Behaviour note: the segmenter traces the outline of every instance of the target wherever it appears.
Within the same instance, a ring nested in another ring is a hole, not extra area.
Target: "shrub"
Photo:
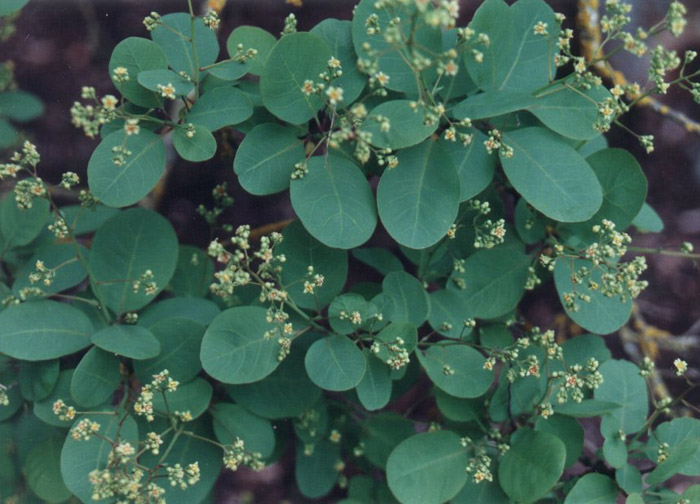
[[[361,0],[351,22],[328,18],[308,32],[299,32],[291,14],[279,38],[257,27],[239,26],[226,39],[227,58],[219,59],[217,11],[196,16],[190,0],[188,12],[149,16],[143,21],[151,39],[130,36],[115,46],[107,69],[117,91],[103,96],[87,85],[71,110],[73,123],[98,142],[87,168],[87,187],[70,171],[54,186],[41,178],[39,150],[28,141],[0,169],[2,178],[19,180],[0,206],[3,308],[0,314],[0,431],[5,439],[0,476],[3,498],[94,501],[194,503],[211,501],[220,470],[261,469],[293,451],[296,488],[307,499],[346,495],[346,502],[456,503],[613,502],[699,502],[699,486],[690,487],[682,497],[665,487],[671,476],[700,476],[700,421],[682,417],[684,397],[696,387],[680,357],[673,366],[688,387],[674,398],[650,395],[655,362],[613,359],[603,337],[626,325],[636,298],[646,286],[644,256],[635,255],[627,228],[658,229],[660,219],[646,203],[647,179],[632,153],[608,146],[604,134],[634,105],[677,84],[698,98],[692,51],[682,55],[647,43],[663,30],[679,36],[685,24],[683,5],[673,1],[666,17],[651,29],[628,33],[629,5],[609,0],[600,24],[605,39],[590,57],[572,52],[573,30],[542,0],[484,0],[467,27],[457,29],[458,1]],[[179,242],[173,226],[160,214],[137,205],[162,179],[169,138],[180,159],[195,163],[212,159],[229,127],[243,134],[232,165],[242,188],[256,196],[288,191],[298,219],[265,232],[221,218],[233,202],[224,183],[213,188],[214,207],[198,210],[215,237],[206,250]],[[564,340],[530,322],[519,308],[524,296],[546,295],[552,280],[568,318],[589,333]],[[608,45],[652,58],[648,84],[604,84]],[[348,283],[349,260],[374,271],[381,282]],[[0,112],[11,119],[22,119],[21,104],[11,108],[2,94]],[[57,192],[73,194],[75,205],[57,206]],[[654,137],[632,133],[650,153]],[[583,457],[584,437],[600,450]],[[673,254],[695,257],[689,243]]]

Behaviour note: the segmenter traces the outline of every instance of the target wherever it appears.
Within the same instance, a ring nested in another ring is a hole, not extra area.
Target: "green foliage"
[[[697,383],[682,359],[672,365],[689,387],[675,399],[651,396],[653,362],[619,360],[621,346],[610,336],[628,323],[635,299],[646,286],[643,257],[633,258],[629,227],[657,233],[664,223],[646,202],[647,181],[640,163],[626,150],[609,147],[604,134],[629,108],[630,89],[606,88],[593,71],[603,62],[587,61],[571,51],[571,33],[544,0],[484,0],[467,27],[456,27],[457,1],[361,0],[350,20],[324,19],[308,32],[296,31],[296,17],[287,17],[280,38],[254,26],[238,26],[217,38],[218,14],[189,11],[144,19],[152,40],[132,36],[115,45],[107,68],[117,96],[85,87],[71,111],[74,124],[96,139],[85,182],[69,171],[56,186],[41,179],[40,154],[28,141],[0,169],[0,178],[20,179],[0,204],[0,497],[23,502],[161,502],[189,504],[213,502],[220,471],[277,464],[295,471],[284,478],[295,486],[284,499],[414,504],[469,503],[615,503],[677,502],[681,497],[667,488],[670,478],[700,476],[700,421],[681,415]],[[197,208],[212,242],[184,244],[164,216],[136,205],[153,191],[167,190],[166,158],[173,169],[205,161],[233,163],[234,191],[291,202],[294,219],[252,229],[243,223],[224,182],[212,190],[213,206]],[[14,125],[39,116],[43,107],[31,94],[0,88],[0,147],[15,134]],[[609,2],[603,21],[610,40],[644,45],[665,23],[643,35],[624,32],[627,14],[619,2]],[[532,326],[531,308],[558,297],[568,320],[593,334],[583,334],[557,319],[557,331]],[[652,55],[653,83],[676,67],[672,54]],[[679,80],[691,92],[698,87],[683,65]],[[0,5],[0,15],[13,12],[27,2],[13,0]],[[680,10],[672,5],[666,24],[677,32]],[[688,246],[668,254],[698,258]],[[687,502],[698,501],[697,485],[683,495]],[[651,139],[638,137],[648,151]]]

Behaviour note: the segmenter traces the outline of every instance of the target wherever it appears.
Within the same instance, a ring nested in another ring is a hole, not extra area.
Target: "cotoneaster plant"
[[[0,205],[3,308],[0,314],[0,492],[5,502],[71,502],[185,503],[214,502],[216,480],[243,466],[257,470],[278,463],[294,473],[293,502],[326,498],[346,503],[619,503],[700,503],[700,485],[680,495],[667,488],[669,477],[700,475],[700,420],[684,416],[686,395],[697,387],[680,356],[674,362],[681,394],[663,398],[653,391],[654,361],[614,360],[605,340],[628,322],[635,299],[646,286],[644,256],[634,255],[627,229],[660,230],[661,222],[646,200],[647,181],[638,161],[625,149],[608,148],[604,134],[633,106],[678,85],[700,99],[694,51],[681,55],[654,44],[656,34],[683,32],[685,8],[675,0],[657,26],[628,32],[630,5],[608,0],[599,27],[604,36],[592,56],[578,55],[567,20],[541,0],[484,0],[467,26],[457,27],[458,1],[361,0],[351,22],[328,18],[308,32],[298,32],[294,15],[287,18],[279,37],[252,26],[237,26],[220,48],[216,10],[197,16],[191,1],[182,3],[187,12],[145,18],[149,38],[134,35],[116,44],[107,69],[116,89],[102,96],[89,86],[71,109],[73,123],[96,141],[85,184],[70,171],[54,186],[41,178],[39,149],[27,141],[0,169],[3,178],[18,181]],[[157,212],[138,206],[164,175],[169,140],[178,156],[189,163],[212,159],[228,128],[240,132],[232,167],[242,188],[255,196],[289,191],[297,219],[267,234],[221,217],[233,203],[224,183],[213,189],[214,207],[198,211],[216,238],[204,249],[179,243],[173,226]],[[569,318],[588,333],[568,339],[530,323],[519,308],[522,297],[542,295],[554,287]],[[609,67],[607,48],[652,56],[648,82],[607,85],[598,74]],[[382,282],[348,283],[348,262],[365,264]],[[58,207],[56,198],[72,192],[76,204]],[[653,136],[632,134],[651,152]],[[676,255],[698,258],[687,243]]]

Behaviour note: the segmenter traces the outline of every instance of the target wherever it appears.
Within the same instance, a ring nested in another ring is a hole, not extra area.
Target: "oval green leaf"
[[[428,348],[426,352],[416,351],[418,359],[433,383],[442,390],[455,397],[462,398],[473,398],[481,396],[489,389],[494,377],[493,372],[484,369],[485,358],[477,350],[465,345],[434,345]]]
[[[617,486],[614,481],[608,477],[601,474],[591,473],[584,476],[578,480],[565,499],[564,504],[616,504],[619,492]]]
[[[202,162],[210,159],[216,154],[217,144],[215,138],[207,128],[198,124],[194,124],[193,136],[188,136],[191,132],[188,127],[179,127],[175,129],[173,136],[173,143],[176,150],[181,157],[186,160],[192,162]]]
[[[300,221],[294,221],[283,232],[284,241],[277,247],[278,252],[287,256],[281,275],[282,284],[299,307],[311,309],[321,309],[335,298],[342,290],[346,281],[348,270],[347,251],[329,248],[311,236],[304,228]],[[316,289],[315,294],[308,294],[304,292],[303,284],[307,277],[309,266],[313,266],[315,274],[324,275],[324,282],[322,287]]]
[[[200,356],[203,368],[212,377],[225,383],[236,384],[251,383],[261,380],[274,371],[279,363],[277,358],[280,348],[275,338],[266,338],[265,333],[273,327],[266,320],[266,310],[260,307],[247,306],[228,309],[217,316],[207,328],[202,341]]]
[[[365,349],[364,353],[366,361],[366,371],[362,379],[356,388],[357,394],[361,404],[369,411],[374,411],[382,408],[387,405],[391,397],[392,385],[392,381],[389,375],[389,370],[388,366],[371,355],[368,349]]]
[[[591,261],[565,258],[559,258],[556,262],[554,272],[555,283],[562,305],[566,306],[563,295],[575,292],[590,296],[590,302],[577,301],[578,311],[567,311],[567,315],[576,323],[591,332],[598,334],[609,334],[616,331],[626,323],[631,313],[632,307],[632,300],[628,298],[624,303],[617,297],[612,298],[606,297],[597,290],[593,291],[585,284],[578,284],[574,287],[571,278],[573,273],[584,267],[592,270],[591,279],[601,285],[601,272],[599,268],[593,269]]]
[[[49,360],[71,354],[88,346],[92,332],[92,324],[82,312],[67,304],[47,300],[47,301],[26,302],[15,306],[11,306],[0,312],[0,352],[14,358],[31,361]]]
[[[620,430],[627,434],[635,433],[643,427],[646,421],[649,409],[647,388],[644,378],[640,377],[638,367],[631,362],[619,360],[608,360],[600,366],[599,370],[603,377],[604,381],[593,393],[596,400],[616,403],[621,406],[602,416],[601,427],[601,432],[616,432]]]
[[[564,469],[566,454],[565,446],[556,436],[543,432],[521,429],[512,443],[511,448],[501,459],[498,469],[498,480],[506,494],[518,503],[529,504],[544,496],[558,481]],[[538,453],[542,456],[532,456]]]
[[[278,124],[266,123],[255,127],[247,134],[237,150],[233,165],[234,171],[238,175],[241,186],[248,192],[255,195],[264,195],[276,193],[288,188],[290,184],[290,177],[294,170],[294,165],[304,160],[305,156],[303,142],[297,138],[295,130]]]
[[[159,180],[165,168],[165,148],[161,137],[143,128],[138,135],[127,136],[124,131],[116,131],[105,137],[92,154],[88,164],[88,184],[91,192],[105,205],[115,207],[122,207],[131,205],[138,202],[150,192]],[[123,146],[131,153],[120,166],[115,163],[113,148]]]
[[[237,54],[239,44],[243,44],[243,50],[254,49],[258,52],[254,58],[248,60],[242,63],[236,63],[244,68],[238,71],[241,76],[248,72],[254,75],[260,76],[264,68],[265,63],[270,52],[278,40],[273,35],[257,26],[237,26],[231,33],[227,41],[227,49],[230,56],[233,57]],[[240,74],[241,70],[245,73]]]
[[[373,233],[377,223],[376,202],[370,186],[360,168],[347,158],[330,153],[328,156],[314,156],[308,163],[308,172],[303,178],[292,181],[290,189],[292,206],[307,230],[317,239],[329,247],[347,249],[358,247],[367,241]]]
[[[366,371],[366,363],[364,355],[351,339],[345,336],[332,335],[317,340],[313,343],[305,355],[305,367],[312,382],[323,389],[333,391],[342,391],[351,389],[360,383]]]
[[[429,299],[426,291],[417,278],[403,271],[397,271],[387,274],[382,282],[382,290],[388,305],[389,312],[388,317],[393,322],[410,322],[418,327],[425,321],[429,313]]]
[[[585,90],[577,89],[567,82],[545,90],[538,94],[533,106],[529,110],[547,127],[560,135],[577,140],[589,140],[599,136],[601,132],[593,127],[598,116],[598,104],[612,97],[605,87],[601,86]]]
[[[380,180],[377,190],[378,211],[382,222],[391,236],[399,243],[408,247],[418,249],[426,248],[434,244],[444,237],[457,216],[460,196],[460,182],[452,160],[439,145],[429,139],[421,144],[398,153],[399,164],[396,168],[385,171]]]
[[[332,55],[325,41],[316,34],[296,32],[282,37],[271,50],[260,78],[260,93],[265,107],[277,117],[292,124],[301,124],[310,120],[325,103],[324,98],[315,94],[307,95],[302,91],[305,81],[318,82],[319,74],[327,70],[328,62]]]
[[[23,472],[32,491],[40,498],[49,503],[59,503],[68,500],[72,494],[65,485],[61,476],[60,459],[63,440],[59,435],[53,435],[34,446],[27,456],[22,472]]]
[[[497,156],[489,155],[483,144],[487,139],[486,135],[480,131],[475,129],[472,134],[472,140],[467,146],[458,141],[454,142],[442,138],[437,142],[451,158],[456,168],[460,184],[460,201],[465,201],[472,198],[487,188],[493,179],[497,164]]]
[[[418,434],[403,441],[392,451],[388,459],[386,468],[388,485],[396,498],[403,504],[441,504],[455,496],[467,482],[467,474],[464,469],[467,463],[467,452],[460,444],[460,437],[451,431],[443,430],[441,431]]]
[[[150,381],[153,375],[165,369],[169,370],[171,376],[182,383],[190,381],[200,372],[201,365],[199,358],[199,351],[206,326],[184,318],[167,318],[149,326],[149,329],[161,345],[161,353],[156,357],[152,359],[141,360],[134,362],[134,371],[141,380],[146,383]]]
[[[509,159],[501,154],[501,160],[505,173],[515,189],[535,208],[550,218],[563,222],[578,222],[590,219],[601,206],[603,199],[601,186],[593,171],[581,155],[559,137],[543,128],[531,127],[508,132],[503,135],[504,142],[513,149],[513,156]]]
[[[524,294],[531,258],[522,253],[520,246],[501,245],[492,249],[480,251],[472,255],[464,263],[464,273],[455,273],[454,275],[465,280],[466,288],[460,291],[452,282],[448,283],[448,287],[456,292],[470,308],[473,317],[490,319],[499,317],[514,309]]]
[[[155,212],[139,208],[134,208],[122,212],[110,219],[98,230],[93,239],[89,261],[89,265],[92,275],[93,289],[109,308],[118,313],[136,310],[150,303],[155,296],[146,294],[143,286],[134,294],[132,282],[138,280],[147,270],[151,270],[156,287],[156,296],[168,284],[174,272],[178,256],[178,244],[177,237],[170,223],[163,217]]]
[[[106,351],[134,359],[146,359],[155,357],[160,353],[161,349],[160,343],[150,331],[141,326],[127,325],[113,325],[101,330],[93,335],[91,339],[94,344]]]
[[[119,359],[113,355],[96,347],[92,347],[83,357],[73,373],[70,390],[72,396],[77,404],[85,408],[91,408],[105,403],[119,386],[121,380]]]
[[[209,131],[213,132],[226,126],[238,124],[250,118],[253,112],[252,102],[244,92],[234,87],[226,86],[213,89],[203,94],[195,103],[187,115],[187,122],[206,127]]]
[[[373,109],[362,125],[362,130],[372,135],[369,143],[380,148],[386,148],[394,150],[412,146],[422,142],[437,130],[438,122],[428,125],[424,124],[424,109],[420,107],[412,108],[410,100],[391,100],[382,103]],[[382,127],[383,120],[389,120],[389,128],[385,131]],[[381,117],[382,121],[377,120]]]

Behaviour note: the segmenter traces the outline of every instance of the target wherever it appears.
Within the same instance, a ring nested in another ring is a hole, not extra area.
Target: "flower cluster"
[[[384,359],[386,364],[392,369],[397,370],[409,364],[410,360],[410,356],[405,346],[405,342],[401,337],[397,337],[394,341],[387,343],[379,340],[375,340],[370,348],[371,352],[379,356]]]
[[[246,466],[257,471],[264,469],[264,464],[261,460],[261,454],[257,452],[250,452],[246,450],[244,441],[237,436],[233,444],[225,446],[223,458],[224,466],[232,471],[236,471],[241,465]]]
[[[74,407],[66,405],[62,399],[58,399],[53,403],[52,408],[54,414],[62,421],[72,421],[75,417],[76,411]]]
[[[53,268],[47,268],[42,260],[37,260],[35,264],[35,270],[29,274],[29,278],[30,284],[40,283],[47,287],[51,285],[55,276],[56,270]]]
[[[236,53],[231,56],[231,60],[235,62],[244,63],[248,62],[256,57],[258,53],[257,49],[251,48],[246,48],[242,43],[238,43],[236,47]]]
[[[145,27],[148,31],[153,31],[163,23],[162,18],[160,14],[156,12],[152,12],[142,20]]]
[[[76,127],[83,130],[86,136],[93,138],[97,135],[101,126],[114,120],[117,116],[117,107],[119,103],[118,99],[112,95],[108,94],[99,99],[94,88],[85,85],[82,89],[81,97],[85,100],[90,100],[92,103],[84,105],[76,100],[70,110],[72,124]],[[128,78],[128,71],[124,75],[120,75],[119,78]],[[115,68],[115,77],[117,75]]]
[[[149,296],[152,296],[156,294],[158,290],[158,286],[154,280],[154,275],[152,270],[148,269],[141,275],[140,275],[139,279],[132,282],[132,291],[136,294],[143,290],[143,293]]]
[[[71,437],[75,440],[89,440],[93,435],[99,431],[101,427],[99,423],[92,421],[88,419],[84,418],[79,421],[71,430]]]
[[[461,446],[466,448],[471,446],[474,456],[468,460],[468,463],[465,469],[467,473],[471,475],[474,483],[480,483],[484,481],[493,482],[493,475],[490,469],[492,462],[491,457],[487,455],[486,448],[482,445],[478,445],[470,437],[463,437],[460,441]]]
[[[212,196],[214,200],[214,206],[212,209],[208,209],[203,205],[199,205],[196,212],[203,217],[210,226],[214,226],[222,213],[228,208],[233,205],[234,199],[228,194],[227,183],[223,181],[223,183],[216,185],[212,191]],[[226,231],[230,231],[230,227],[228,226],[223,229]]]
[[[200,479],[201,474],[198,462],[188,464],[186,468],[184,468],[178,463],[171,467],[167,467],[166,470],[168,480],[171,486],[178,486],[182,490],[186,490],[190,486],[196,484]]]
[[[687,13],[686,7],[681,2],[674,0],[669,6],[665,22],[666,27],[675,37],[679,37],[683,32],[687,24],[687,21],[685,17]]]
[[[150,384],[146,384],[142,386],[141,391],[133,407],[135,413],[140,416],[145,416],[150,423],[155,419],[155,412],[153,406],[154,393],[162,393],[163,395],[167,392],[173,392],[177,390],[179,383],[170,377],[168,370],[164,370],[159,373],[154,375]],[[149,446],[149,449],[153,450],[156,442],[158,441],[154,439]]]
[[[482,201],[477,199],[473,199],[468,202],[469,208],[477,213],[471,222],[475,233],[475,237],[473,246],[478,249],[489,249],[504,242],[506,233],[505,224],[505,220],[502,218],[494,221],[490,219],[484,219],[491,211],[490,203],[487,201]]]
[[[254,284],[260,288],[259,302],[269,304],[266,314],[266,321],[273,326],[262,335],[267,339],[277,338],[280,350],[277,358],[281,361],[288,355],[291,348],[291,337],[295,332],[289,320],[289,315],[285,309],[286,305],[292,303],[286,290],[280,288],[279,275],[286,258],[283,254],[276,254],[274,248],[282,242],[283,236],[275,231],[268,236],[261,237],[258,250],[251,252],[250,235],[250,226],[242,225],[237,228],[230,242],[236,249],[229,253],[218,240],[211,241],[207,253],[225,267],[214,274],[216,282],[210,285],[211,292],[220,297],[231,299],[236,287]],[[308,277],[314,289],[323,285],[323,275],[314,274],[312,269]]]
[[[638,279],[647,267],[645,258],[641,256],[636,257],[628,263],[623,263],[618,260],[627,252],[627,246],[631,241],[630,235],[616,231],[614,223],[608,220],[603,220],[601,225],[595,225],[592,229],[597,236],[597,241],[590,244],[585,250],[566,252],[562,245],[556,245],[555,250],[560,258],[554,259],[544,255],[540,257],[541,264],[552,271],[556,260],[583,258],[589,260],[593,267],[583,266],[571,273],[571,281],[574,287],[572,292],[565,293],[563,297],[565,306],[568,311],[575,312],[580,309],[578,302],[590,302],[591,298],[590,293],[599,292],[609,298],[618,297],[622,303],[631,298],[635,299],[648,285],[648,281]]]

